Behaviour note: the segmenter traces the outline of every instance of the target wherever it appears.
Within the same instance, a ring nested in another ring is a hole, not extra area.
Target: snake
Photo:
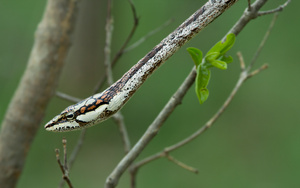
[[[118,80],[116,82],[100,93],[91,96],[75,104],[68,107],[43,126],[48,131],[61,132],[78,130],[92,126],[106,120],[120,110],[153,72],[159,67],[181,47],[221,14],[228,8],[238,0],[209,0],[178,27],[158,44],[132,67]]]

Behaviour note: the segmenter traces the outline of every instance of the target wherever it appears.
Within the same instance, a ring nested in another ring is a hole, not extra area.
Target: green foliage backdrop
[[[269,39],[258,61],[257,68],[264,63],[269,63],[269,69],[247,81],[225,113],[210,130],[188,145],[174,152],[174,156],[184,162],[199,169],[200,174],[196,175],[182,169],[165,159],[160,159],[142,168],[139,172],[137,182],[139,187],[147,188],[158,187],[171,187],[175,188],[188,187],[220,187],[245,188],[262,187],[266,188],[299,187],[300,158],[299,79],[300,62],[297,57],[300,41],[300,28],[297,9],[300,5],[299,1],[293,0],[289,6],[280,14]],[[132,142],[135,143],[186,76],[193,65],[185,47],[193,46],[205,51],[222,38],[243,12],[246,6],[246,0],[241,0],[203,31],[163,65],[142,87],[126,106],[122,109]],[[242,51],[246,62],[250,61],[272,19],[271,14],[251,22],[237,38],[235,45],[231,50],[234,60],[227,71],[216,70],[209,86],[210,98],[201,106],[192,88],[185,97],[182,104],[167,121],[158,135],[141,155],[139,159],[154,153],[175,142],[186,137],[206,122],[225,100],[239,76],[239,66],[235,52]],[[34,0],[30,1],[1,1],[0,12],[0,87],[0,123],[26,66],[34,38],[34,32],[42,16],[46,1]],[[104,72],[103,67],[104,27],[106,12],[106,2],[97,0],[80,1],[79,17],[73,44],[61,77],[58,90],[82,98],[90,96],[98,80]],[[103,185],[107,176],[124,154],[118,130],[111,119],[88,130],[83,147],[71,172],[70,177],[76,187],[98,187]],[[155,45],[206,1],[152,0],[134,1],[141,22],[133,40],[137,40],[169,19],[174,18],[173,23],[138,47],[122,57],[114,70],[116,80]],[[61,137],[67,137],[69,153],[76,142],[80,132],[60,133],[45,132],[42,125],[30,150],[24,170],[18,185],[19,188],[39,187],[48,188],[56,187],[61,177],[60,169],[56,163],[54,149],[61,148]],[[133,23],[129,4],[125,1],[115,0],[114,5],[114,17],[115,23],[113,41],[113,52],[117,51],[125,39]],[[49,105],[44,120],[44,124],[71,103],[55,97]],[[263,9],[274,8],[284,3],[284,0],[272,0]],[[121,179],[119,187],[129,187],[128,174]]]

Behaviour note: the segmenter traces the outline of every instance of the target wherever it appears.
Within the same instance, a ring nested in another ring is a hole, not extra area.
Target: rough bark
[[[25,71],[7,110],[2,125],[0,135],[0,188],[10,188],[15,187],[20,176],[29,150],[36,133],[44,116],[46,107],[48,103],[53,95],[58,82],[59,76],[68,51],[70,47],[70,35],[74,27],[75,18],[76,0],[48,0],[44,15],[36,31],[34,45]]]

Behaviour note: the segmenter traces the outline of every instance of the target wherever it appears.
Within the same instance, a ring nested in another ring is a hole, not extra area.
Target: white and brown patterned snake
[[[174,31],[165,38],[146,55],[117,81],[112,85],[102,92],[89,97],[73,105],[69,106],[45,125],[45,129],[49,131],[57,131],[59,132],[76,130],[92,126],[109,118],[124,106],[124,105],[144,82],[153,72],[155,70],[196,34],[214,20],[228,8],[238,0],[210,0],[185,21]]]

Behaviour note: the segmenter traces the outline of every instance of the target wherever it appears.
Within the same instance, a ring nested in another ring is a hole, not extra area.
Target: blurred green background
[[[296,10],[300,5],[300,1],[294,0],[280,15],[255,67],[255,69],[267,62],[270,68],[247,81],[242,87],[226,111],[211,129],[189,144],[171,153],[174,157],[200,170],[197,175],[180,168],[163,158],[144,166],[139,172],[137,178],[137,186],[145,188],[160,187],[198,187],[265,188],[300,187],[300,145],[299,74],[300,66],[297,58],[300,42],[299,15]],[[166,62],[141,88],[122,110],[132,143],[136,142],[172,95],[192,68],[193,63],[185,49],[190,46],[198,47],[205,52],[226,34],[243,12],[247,4],[247,0],[241,0],[210,25]],[[138,159],[142,159],[186,137],[202,126],[217,110],[227,97],[239,77],[239,64],[234,54],[238,51],[242,52],[246,62],[250,61],[267,29],[273,16],[268,14],[249,23],[238,37],[236,44],[230,52],[235,60],[226,72],[214,69],[209,87],[210,97],[203,105],[199,105],[193,87],[188,93],[181,104],[166,122],[159,133]],[[26,66],[34,40],[34,32],[43,14],[46,1],[37,0],[23,1],[0,1],[0,42],[0,123],[3,118],[7,108]],[[73,44],[59,82],[58,90],[83,99],[91,95],[95,85],[103,73],[103,52],[105,32],[104,28],[106,13],[106,1],[90,0],[80,2],[80,6],[76,30],[73,36]],[[107,177],[124,154],[118,128],[111,119],[99,125],[88,129],[83,147],[69,175],[75,187],[102,187]],[[81,132],[57,133],[47,132],[43,129],[43,125],[71,103],[54,96],[47,109],[47,113],[30,150],[23,173],[18,184],[19,188],[39,187],[48,188],[57,187],[62,175],[55,159],[54,148],[62,148],[61,141],[62,137],[67,137],[69,155]],[[140,24],[134,37],[132,43],[173,17],[174,22],[138,47],[123,56],[114,69],[114,77],[117,79],[197,9],[207,1],[182,0],[134,0],[140,20]],[[113,10],[115,23],[113,37],[113,54],[121,47],[133,24],[132,15],[128,1],[115,0]],[[283,4],[285,0],[271,0],[264,6],[263,10],[271,9]],[[126,172],[119,183],[119,187],[129,187],[129,176]]]

